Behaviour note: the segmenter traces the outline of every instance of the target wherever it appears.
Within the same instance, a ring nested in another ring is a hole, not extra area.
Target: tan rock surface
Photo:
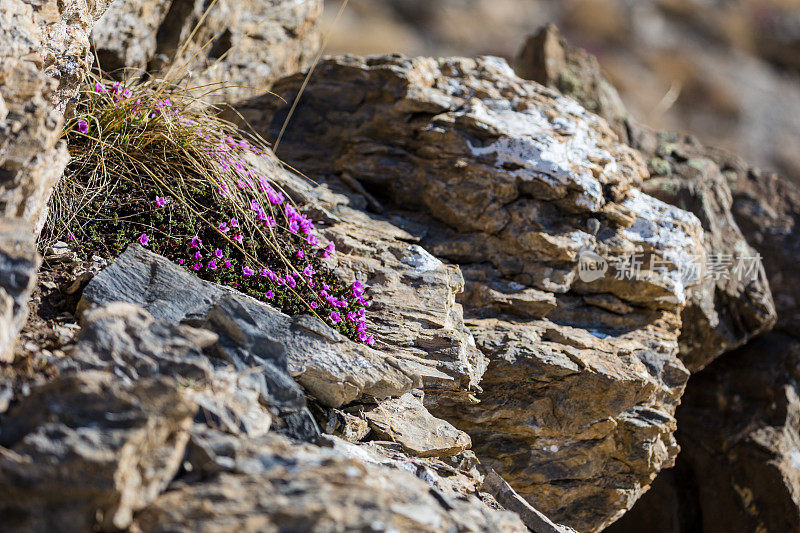
[[[463,265],[469,290],[463,299],[468,329],[489,366],[471,382],[477,404],[467,397],[426,390],[428,409],[470,433],[476,453],[505,477],[520,494],[554,520],[589,532],[601,529],[630,507],[662,467],[671,465],[676,455],[674,410],[689,374],[678,358],[679,315],[692,282],[678,275],[690,256],[702,256],[703,232],[697,218],[638,191],[648,171],[636,152],[618,143],[606,125],[574,103],[536,84],[518,79],[500,59],[347,58],[323,61],[311,81],[278,153],[316,180],[341,173],[361,181],[369,192],[389,208],[384,214],[434,256]],[[264,97],[248,102],[239,109],[262,133],[276,135],[287,109]],[[623,279],[612,259],[635,251],[662,261],[663,268],[637,280]],[[587,283],[578,277],[579,255],[589,249],[611,264],[605,277]],[[300,81],[299,75],[277,83],[275,90],[291,102]],[[393,314],[407,305],[400,298],[381,301],[381,311]],[[503,310],[493,318],[485,318],[487,306]],[[408,334],[401,326],[393,328],[395,338]],[[380,286],[382,279],[366,277],[369,284]],[[482,290],[489,299],[473,303]],[[509,306],[509,301],[540,303]]]

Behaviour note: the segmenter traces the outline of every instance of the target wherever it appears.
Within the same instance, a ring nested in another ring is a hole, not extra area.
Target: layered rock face
[[[238,0],[223,0],[213,3],[197,0],[173,0],[165,2],[156,0],[118,0],[98,22],[92,35],[100,67],[118,77],[135,76],[145,72],[180,78],[188,77],[191,86],[199,87],[197,95],[214,102],[229,102],[260,93],[275,80],[307,67],[317,52],[320,42],[318,22],[322,12],[322,0],[314,0],[301,2],[280,0],[242,2]]]
[[[798,227],[800,220],[800,191],[788,181],[749,167],[736,158],[718,151],[705,149],[706,157],[715,161],[733,192],[732,213],[747,239],[761,255],[774,294],[778,320],[775,329],[717,360],[691,379],[678,414],[678,438],[682,449],[675,470],[656,480],[651,491],[624,517],[612,527],[613,531],[708,531],[793,531],[800,527],[798,460],[800,425],[800,407],[797,368],[800,358],[800,343],[797,332],[799,276],[793,266],[800,246]]]
[[[791,182],[747,166],[738,158],[720,150],[707,148],[691,137],[650,130],[602,104],[609,99],[602,89],[608,87],[591,56],[566,44],[551,27],[528,40],[519,67],[542,82],[557,87],[565,78],[580,82],[569,87],[578,99],[615,121],[618,127],[647,158],[652,177],[642,187],[661,199],[693,211],[703,223],[707,251],[730,264],[759,253],[761,262],[753,262],[750,279],[723,278],[706,280],[702,292],[714,294],[712,308],[693,300],[684,311],[680,343],[683,360],[691,370],[698,370],[735,346],[745,346],[726,354],[690,380],[678,412],[678,441],[682,449],[675,468],[662,473],[649,491],[629,513],[611,527],[610,531],[786,531],[798,529],[796,439],[798,432],[796,376],[798,345],[796,337],[798,277],[793,267],[798,251],[797,223],[800,210],[800,194]],[[764,333],[777,319],[777,332]],[[769,297],[770,287],[775,296],[774,306]]]
[[[307,89],[277,153],[315,179],[338,175],[363,183],[369,193],[392,207],[386,214],[436,256],[461,265],[466,289],[459,299],[476,344],[487,363],[485,373],[467,381],[479,403],[464,401],[464,396],[428,392],[426,402],[431,409],[471,435],[475,452],[507,479],[526,498],[552,518],[585,531],[598,530],[617,518],[635,501],[662,467],[671,465],[676,453],[673,412],[689,374],[677,355],[680,313],[697,279],[685,275],[693,259],[704,256],[702,227],[697,217],[648,196],[636,188],[648,175],[637,153],[618,143],[606,125],[576,104],[536,84],[518,79],[500,59],[347,58],[322,62]],[[278,133],[287,111],[264,97],[239,107],[247,120],[265,133]],[[597,278],[578,276],[579,262],[590,257],[608,269]],[[274,90],[291,102],[301,81],[299,76],[280,81]],[[629,257],[643,268],[635,277],[623,259]],[[321,150],[330,156],[330,162],[317,157]]]
[[[59,141],[65,108],[69,99],[76,95],[79,83],[91,65],[88,36],[93,23],[103,12],[109,2],[100,0],[24,2],[20,0],[7,0],[0,7],[0,218],[0,246],[4,268],[0,288],[2,304],[0,332],[0,362],[10,361],[14,340],[27,315],[27,303],[39,263],[34,242],[44,222],[46,206],[56,182],[62,174],[68,157],[65,144]]]

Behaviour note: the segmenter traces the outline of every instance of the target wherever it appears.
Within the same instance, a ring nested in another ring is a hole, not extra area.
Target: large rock
[[[678,414],[681,452],[674,472],[655,482],[652,489],[631,511],[608,531],[620,532],[687,533],[691,531],[718,532],[774,532],[797,531],[800,527],[800,393],[798,369],[800,365],[800,340],[773,331],[718,359],[691,379]]]
[[[423,405],[421,391],[414,391],[418,394],[407,393],[400,397],[382,402],[373,408],[362,410],[363,414],[372,430],[381,439],[399,443],[408,454],[421,457],[442,457],[455,455],[469,448],[471,444],[469,436],[455,428],[447,422],[432,416]]]
[[[329,448],[293,444],[272,433],[257,441],[239,442],[231,462],[211,479],[175,481],[169,490],[136,516],[134,527],[139,531],[215,531],[232,529],[238,531],[355,531],[386,530],[434,532],[527,531],[517,515],[490,507],[473,493],[459,494],[455,488],[459,482],[467,491],[470,478],[451,469],[439,474],[447,465],[418,465],[390,457],[380,452],[349,445],[355,449],[341,449],[342,445]],[[220,436],[206,431],[203,436],[209,452]],[[446,483],[456,476],[460,476],[457,482]],[[419,471],[419,478],[410,472]],[[477,483],[472,480],[472,492]]]
[[[94,278],[85,289],[79,308],[84,309],[117,301],[133,303],[141,306],[156,318],[175,322],[188,321],[219,333],[224,337],[224,344],[217,348],[217,356],[229,361],[239,370],[244,366],[261,369],[264,374],[273,373],[276,367],[290,373],[308,392],[325,405],[337,407],[365,396],[379,399],[402,394],[420,384],[419,379],[410,365],[346,338],[316,318],[306,315],[290,317],[271,307],[212,283],[203,281],[166,259],[136,244],[130,246],[113,264]]]
[[[621,532],[646,530],[655,532],[724,531],[792,531],[800,528],[800,454],[800,393],[797,370],[800,360],[800,341],[798,336],[800,276],[795,266],[800,248],[800,191],[788,180],[749,167],[736,157],[716,150],[706,149],[706,157],[717,162],[733,192],[733,214],[747,239],[761,255],[774,296],[778,319],[775,331],[749,341],[746,345],[724,356],[691,379],[678,414],[678,438],[682,449],[675,470],[656,480],[651,491],[611,530]]]
[[[391,210],[384,214],[434,256],[414,263],[436,267],[440,257],[462,265],[466,281],[464,304],[468,326],[481,353],[482,369],[462,383],[481,403],[468,402],[469,397],[425,390],[428,409],[470,433],[476,453],[505,477],[522,496],[553,519],[584,531],[597,531],[622,514],[640,496],[661,468],[672,464],[676,453],[674,410],[689,374],[677,355],[680,313],[696,280],[684,275],[694,257],[704,255],[702,226],[695,216],[641,193],[637,187],[648,175],[637,153],[618,142],[606,125],[574,102],[536,84],[519,79],[499,59],[408,59],[396,57],[334,58],[319,64],[277,153],[316,180],[340,173],[345,184],[357,181]],[[289,108],[266,97],[249,101],[238,109],[262,134],[276,136]],[[641,253],[646,274],[627,279],[620,256]],[[581,254],[607,267],[604,277],[577,276]],[[291,102],[301,83],[300,75],[277,82],[275,91]],[[406,301],[388,298],[379,307],[383,314],[401,313]],[[396,327],[391,330],[396,340],[407,332]],[[659,268],[647,269],[651,257]]]
[[[188,75],[191,86],[202,87],[200,93],[208,93],[207,99],[215,102],[236,100],[256,93],[279,78],[307,67],[315,55],[320,44],[318,24],[322,11],[322,1],[267,0],[261,1],[220,0],[212,5],[203,0],[117,0],[98,22],[92,35],[100,66],[115,75],[124,78],[124,69],[132,69],[131,75],[145,71],[170,77]]]
[[[115,530],[129,526],[133,511],[145,506],[165,488],[179,468],[188,438],[188,432],[196,407],[181,396],[175,383],[164,378],[150,378],[123,385],[113,374],[101,371],[87,371],[77,375],[64,376],[32,389],[30,395],[3,415],[0,445],[0,512],[4,517],[3,528],[16,531],[93,530],[96,524],[104,530]]]
[[[91,65],[88,36],[94,22],[103,12],[108,2],[104,0],[88,0],[25,2],[21,0],[6,0],[0,8],[0,216],[24,218],[38,232],[44,222],[44,211],[54,185],[62,173],[68,158],[65,143],[59,142],[64,110],[69,99],[75,97],[80,82]]]
[[[615,90],[602,73],[595,57],[565,41],[554,26],[548,25],[527,40],[517,58],[517,71],[521,76],[558,89],[607,120],[619,137],[645,156],[652,177],[643,183],[642,190],[663,201],[689,211],[697,216],[703,225],[707,261],[702,266],[702,284],[690,293],[688,304],[682,313],[683,326],[679,341],[681,359],[690,371],[697,371],[723,353],[743,344],[750,338],[770,328],[775,320],[775,310],[761,260],[745,239],[732,214],[732,193],[719,165],[708,150],[691,137],[656,131],[636,123],[623,106]]]

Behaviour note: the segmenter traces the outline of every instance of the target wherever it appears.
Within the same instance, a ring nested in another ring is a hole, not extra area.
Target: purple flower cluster
[[[205,244],[199,235],[185,238],[186,256],[177,258],[177,263],[198,274],[235,287],[252,287],[257,280],[266,300],[279,299],[293,293],[312,310],[340,329],[344,328],[362,342],[372,345],[375,338],[368,334],[364,315],[370,304],[364,293],[365,286],[357,280],[348,287],[333,288],[323,281],[329,273],[320,272],[320,261],[336,255],[336,245],[332,242],[321,244],[316,234],[314,221],[296,208],[268,178],[251,169],[246,162],[250,155],[266,155],[243,139],[235,139],[230,136],[214,138],[192,120],[184,118],[166,96],[138,117],[174,119],[198,135],[202,147],[218,165],[221,172],[232,177],[230,185],[221,185],[215,191],[224,202],[232,203],[243,194],[249,201],[247,224],[259,224],[269,232],[279,231],[283,242],[291,242],[294,252],[289,253],[290,262],[282,273],[227,256],[241,257],[238,251],[252,250],[252,241],[245,244],[246,236],[242,223],[236,217],[213,221],[215,234],[203,233],[203,238],[216,245]],[[133,100],[134,93],[117,81],[109,87],[99,82],[94,85],[95,92],[118,103],[127,102],[135,110],[141,107],[141,99]],[[168,208],[175,200],[164,196],[155,196],[156,209]],[[142,245],[159,247],[158,240],[144,233],[138,239]],[[83,119],[77,121],[77,130],[85,135],[90,125]],[[239,188],[239,194],[232,194],[232,187]]]

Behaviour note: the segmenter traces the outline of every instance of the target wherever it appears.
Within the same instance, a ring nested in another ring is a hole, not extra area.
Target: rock
[[[36,250],[35,240],[27,223],[18,219],[0,219],[0,363],[12,361],[15,341],[28,316],[28,300],[32,293],[41,259]]]
[[[696,280],[683,274],[695,257],[704,255],[701,224],[694,215],[656,200],[637,189],[649,173],[636,151],[618,143],[604,122],[555,92],[518,77],[499,59],[411,59],[395,57],[335,58],[321,62],[311,79],[277,154],[315,180],[329,183],[316,191],[337,188],[335,174],[345,173],[362,184],[386,209],[382,215],[433,258],[408,259],[407,263],[440,268],[442,258],[463,266],[469,289],[463,300],[466,324],[481,354],[470,358],[474,368],[459,381],[460,395],[442,385],[426,389],[426,408],[470,434],[476,455],[506,478],[519,494],[551,519],[585,531],[597,531],[616,519],[641,495],[661,468],[672,465],[676,452],[674,411],[689,374],[678,356],[679,315]],[[238,111],[267,138],[277,135],[289,107],[263,96],[243,104]],[[624,257],[634,253],[654,258],[659,267],[639,276],[625,276]],[[605,269],[598,278],[585,281],[577,274],[582,255],[589,251]],[[414,332],[394,325],[382,339],[395,346],[414,345]],[[303,79],[298,75],[279,81],[273,89],[291,103]],[[380,299],[380,314],[402,315],[407,302],[397,294]],[[380,216],[368,215],[372,229],[353,228],[348,234],[370,243],[374,228],[385,227]],[[438,350],[418,355],[451,376]],[[327,233],[350,244],[357,239],[338,236],[343,223],[335,219]],[[365,280],[382,292],[381,274]],[[339,218],[355,218],[342,209],[327,211]],[[343,246],[346,255],[363,246]],[[517,312],[509,301],[525,302]]]
[[[216,356],[230,362],[238,369],[262,367],[268,394],[283,394],[272,380],[279,379],[275,367],[288,371],[308,392],[325,405],[336,407],[363,397],[383,398],[400,395],[420,384],[412,368],[400,361],[349,340],[314,317],[304,315],[292,318],[269,306],[200,279],[167,260],[137,245],[131,245],[113,264],[98,275],[86,286],[79,309],[85,310],[92,305],[103,305],[115,301],[125,301],[140,305],[156,318],[173,322],[188,321],[220,334],[224,341],[215,350]],[[282,398],[272,398],[280,406]]]
[[[433,417],[422,404],[422,391],[414,391],[419,394],[407,393],[400,397],[380,402],[376,407],[362,411],[369,425],[378,438],[399,443],[406,452],[412,455],[422,457],[443,457],[455,455],[469,448],[471,444],[470,437],[443,420]]]
[[[621,532],[645,531],[662,532],[705,531],[711,532],[794,531],[800,529],[800,507],[797,502],[800,486],[800,391],[797,384],[800,359],[800,340],[775,332],[757,338],[712,363],[703,371],[693,376],[678,412],[680,452],[674,474],[656,480],[651,490],[633,509],[608,531]]]
[[[683,327],[680,338],[682,360],[692,372],[699,370],[718,356],[745,343],[749,339],[772,328],[776,318],[775,308],[761,257],[748,243],[734,218],[732,193],[719,165],[708,155],[709,151],[692,138],[662,132],[658,133],[638,125],[631,125],[632,146],[638,148],[649,160],[652,177],[643,184],[643,190],[665,202],[681,207],[697,215],[703,225],[707,258],[701,286],[695,289],[682,315]]]
[[[68,101],[77,94],[78,85],[91,65],[88,37],[92,25],[109,3],[105,0],[37,1],[7,0],[0,9],[0,124],[0,216],[19,217],[32,225],[37,235],[45,219],[45,211],[53,186],[63,172],[68,156],[64,142],[59,141],[64,110]]]
[[[715,152],[721,168],[731,186],[733,194],[733,215],[749,243],[759,252],[773,292],[778,317],[776,328],[795,336],[800,329],[800,276],[796,270],[797,258],[800,254],[800,188],[787,179],[776,174],[763,172],[746,165],[739,159],[723,153]]]
[[[740,231],[731,212],[732,194],[718,166],[709,155],[709,151],[692,138],[653,130],[635,123],[622,105],[614,89],[604,76],[595,57],[568,44],[553,25],[548,25],[528,40],[517,58],[517,71],[523,76],[558,89],[606,119],[620,138],[641,152],[648,161],[652,177],[643,183],[642,190],[663,201],[696,214],[703,226],[707,261],[702,267],[703,283],[691,292],[688,304],[682,313],[683,326],[679,340],[682,360],[690,371],[700,370],[717,356],[744,343],[750,338],[771,328],[775,320],[775,312],[771,294],[761,262]]]
[[[800,357],[798,294],[800,278],[794,265],[800,248],[797,225],[800,218],[800,194],[793,184],[777,175],[764,173],[719,150],[706,149],[706,156],[716,162],[733,191],[733,216],[747,239],[761,255],[773,293],[778,318],[775,331],[760,336],[714,362],[691,379],[678,414],[678,437],[682,450],[674,470],[657,479],[649,493],[625,516],[609,530],[619,532],[648,530],[655,533],[681,531],[790,531],[800,528],[798,457],[800,426],[800,392],[797,385],[797,370]]]
[[[238,531],[290,530],[384,530],[440,532],[451,531],[527,531],[515,514],[490,508],[473,495],[461,495],[436,489],[404,469],[368,462],[365,457],[380,457],[370,453],[352,457],[339,449],[293,444],[273,433],[258,440],[240,443],[227,468],[206,481],[175,481],[168,491],[136,516],[134,529],[138,531],[212,531],[232,528]],[[217,437],[206,432],[207,443]]]
[[[514,491],[510,485],[491,468],[485,467],[487,472],[483,484],[483,489],[493,495],[504,507],[517,513],[530,531],[537,533],[575,533],[574,529],[556,524],[551,521],[543,514],[534,508]]]
[[[4,517],[4,527],[14,530],[35,531],[71,530],[88,531],[98,526],[106,531],[126,528],[130,523],[133,512],[145,506],[165,488],[179,468],[195,407],[181,396],[174,383],[164,378],[148,378],[124,385],[110,372],[87,371],[76,375],[57,378],[49,383],[32,388],[29,395],[14,406],[3,417],[0,441],[0,512]]]
[[[298,427],[294,422],[297,417],[310,419],[301,390],[284,371],[284,384],[278,379],[272,379],[272,396],[264,397],[250,368],[231,368],[229,364],[209,358],[206,353],[213,352],[219,337],[210,331],[153,319],[146,311],[132,304],[117,302],[86,312],[84,316],[84,326],[73,349],[56,364],[62,375],[90,370],[104,370],[112,372],[123,382],[129,384],[148,377],[166,376],[175,379],[184,386],[189,398],[200,407],[197,419],[213,427],[220,427],[233,434],[261,435],[270,429],[272,418],[269,409],[274,409],[279,418],[276,429],[296,438],[311,439],[317,436],[313,423],[311,428]],[[273,400],[282,394],[294,401],[281,403]],[[276,374],[280,374],[279,369],[270,369]]]
[[[155,318],[175,323],[186,321],[197,324],[203,320],[218,299],[228,292],[225,288],[211,283],[207,283],[195,276],[188,274],[165,258],[157,255],[134,243],[107,268],[93,279],[84,289],[81,301],[77,307],[80,314],[92,305],[97,306],[104,306],[114,302],[127,302],[140,306]]]
[[[210,93],[205,98],[215,102],[232,101],[251,95],[279,78],[308,66],[320,45],[319,21],[322,11],[322,0],[298,2],[291,0],[250,1],[220,0],[212,5],[200,0],[174,0],[163,2],[152,0],[118,0],[96,24],[92,37],[100,66],[119,77],[126,76],[122,69],[131,69],[130,76],[147,70],[152,74],[170,77],[180,74],[188,75],[192,86],[201,88],[200,93]]]
[[[515,58],[515,70],[520,77],[534,81],[557,90],[566,96],[573,98],[588,110],[605,119],[623,142],[628,140],[627,126],[628,112],[615,88],[611,85],[602,73],[597,59],[583,49],[572,46],[564,39],[556,26],[552,23],[542,27],[537,33],[530,35]]]

